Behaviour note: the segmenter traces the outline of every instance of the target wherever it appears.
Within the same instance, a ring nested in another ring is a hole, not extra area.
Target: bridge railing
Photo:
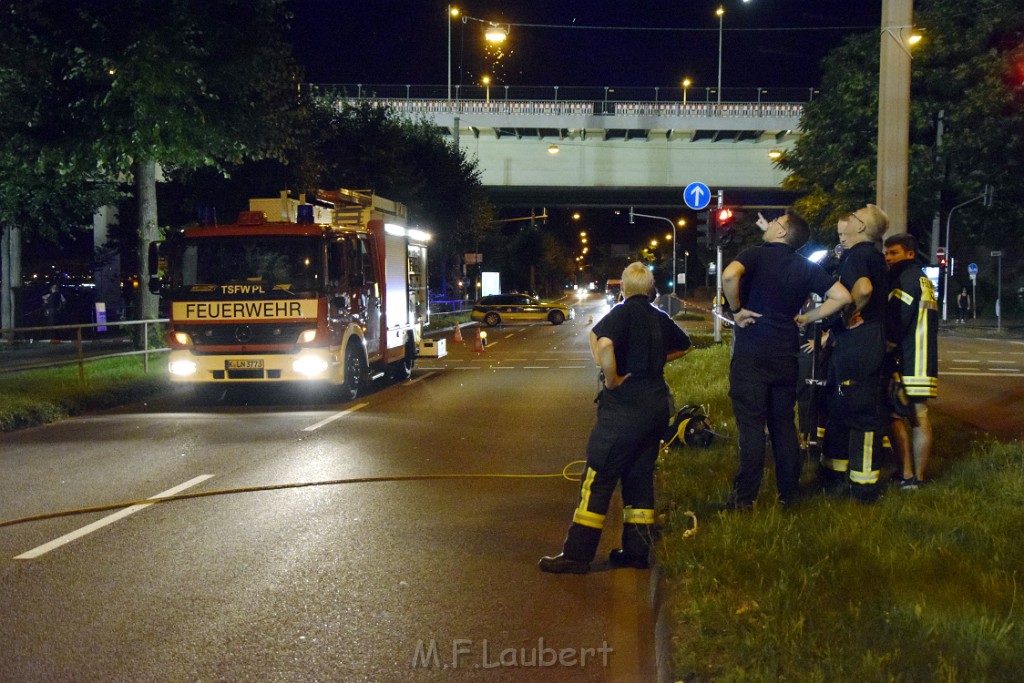
[[[607,116],[661,117],[800,117],[803,109],[804,101],[729,101],[720,103],[716,101],[626,100],[558,99],[554,97],[547,99],[496,98],[487,93],[476,99],[454,99],[421,97],[419,90],[413,97],[411,86],[322,85],[310,86],[316,96],[337,104],[367,102],[411,114],[459,114]],[[409,88],[408,96],[394,96],[395,88]]]
[[[624,102],[608,103],[607,109],[599,103],[582,102],[526,101],[515,100],[490,102],[465,100],[460,101],[375,98],[365,98],[359,99],[335,96],[327,98],[337,104],[367,102],[408,114],[445,114],[548,115],[588,116],[600,115],[646,117],[670,116],[675,117],[801,117],[804,105],[795,103],[698,103],[694,104],[639,102]]]
[[[816,88],[736,87],[722,88],[722,98],[714,87],[690,87],[685,90],[681,87],[633,87],[557,86],[452,85],[450,95],[446,85],[360,84],[306,84],[302,87],[310,92],[352,99],[418,100],[429,101],[481,101],[494,103],[502,101],[557,102],[589,102],[595,106],[595,111],[608,112],[616,103],[641,102],[655,104],[703,104],[786,103],[801,104],[812,100],[820,93]]]

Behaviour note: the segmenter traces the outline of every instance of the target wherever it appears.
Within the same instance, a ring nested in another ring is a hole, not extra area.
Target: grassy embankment
[[[691,335],[702,348],[670,366],[667,373],[678,403],[705,404],[715,430],[723,434],[708,450],[676,449],[663,460],[659,472],[659,495],[666,529],[656,552],[668,589],[675,679],[689,681],[1007,681],[1019,679],[1024,649],[1017,592],[1024,568],[1024,445],[996,443],[935,412],[937,454],[932,470],[934,481],[919,492],[888,491],[876,505],[864,506],[822,495],[814,496],[791,512],[774,505],[774,483],[769,471],[757,509],[744,515],[714,512],[727,493],[736,462],[735,431],[727,396],[728,345],[712,345],[706,331]],[[0,380],[0,431],[138,399],[165,386],[163,369],[144,376],[139,358],[120,358],[88,364],[86,383],[78,381],[77,368],[57,368]],[[698,533],[688,539],[682,533],[691,526],[688,509],[701,521]]]
[[[669,367],[669,378],[678,404],[695,403],[706,405],[715,429],[725,435],[706,450],[671,450],[659,469],[659,494],[666,530],[656,552],[668,588],[674,681],[1019,681],[1024,660],[1024,634],[1021,629],[1024,595],[1018,597],[1018,584],[1024,584],[1024,443],[999,444],[933,411],[937,444],[930,485],[919,491],[888,490],[878,503],[868,507],[819,493],[789,512],[775,505],[774,479],[767,473],[756,509],[750,513],[721,513],[714,508],[726,498],[736,465],[735,428],[727,396],[728,348],[725,344],[696,351]],[[700,522],[699,532],[688,539],[682,533],[692,525],[684,511],[693,510]],[[804,478],[809,485],[814,467],[807,465]]]

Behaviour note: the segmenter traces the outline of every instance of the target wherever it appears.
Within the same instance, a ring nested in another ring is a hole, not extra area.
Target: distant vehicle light
[[[310,377],[316,377],[324,374],[329,367],[327,361],[320,357],[309,355],[303,355],[294,361],[292,368],[295,372]]]
[[[170,374],[178,376],[190,376],[195,374],[197,370],[197,366],[195,362],[187,360],[176,360],[178,361],[171,362],[168,369]]]

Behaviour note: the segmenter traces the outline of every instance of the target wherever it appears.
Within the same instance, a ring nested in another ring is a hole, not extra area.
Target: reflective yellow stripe
[[[862,484],[873,484],[878,482],[881,471],[872,469],[873,465],[874,445],[874,432],[865,432],[862,448],[862,470],[850,470],[850,479],[853,483]]]
[[[892,448],[892,444],[888,435],[884,435],[886,436],[883,436],[882,444],[884,448],[890,449]]]
[[[904,385],[908,396],[918,397],[933,398],[937,396],[937,378],[926,376],[912,376],[910,377],[904,376]]]
[[[636,509],[628,506],[623,509],[623,519],[624,523],[637,524],[643,524],[652,525],[655,521],[655,514],[653,509]]]
[[[585,510],[577,509],[574,513],[573,518],[573,522],[580,525],[598,529],[602,529],[604,524],[605,515],[593,513]]]
[[[817,435],[819,438],[823,438],[825,435],[825,430],[824,426],[819,426],[816,431]]]
[[[825,468],[837,472],[844,472],[848,471],[849,465],[847,460],[834,459],[828,458],[822,455],[820,461],[821,465]]]
[[[573,517],[574,523],[589,527],[602,529],[606,515],[593,513],[588,510],[591,493],[591,487],[597,472],[588,466],[581,488],[580,501]]]
[[[908,305],[912,304],[914,299],[912,295],[903,291],[899,289],[894,289],[890,292],[889,297],[890,299],[894,298],[898,298],[904,303]]]

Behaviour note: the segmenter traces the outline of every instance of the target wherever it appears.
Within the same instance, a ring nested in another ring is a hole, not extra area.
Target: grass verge
[[[8,431],[51,422],[84,412],[112,407],[140,399],[166,389],[168,385],[165,363],[151,361],[149,374],[144,372],[143,360],[139,355],[91,361],[85,365],[85,380],[80,379],[76,365],[24,372],[6,376],[0,384],[0,431]]]
[[[665,531],[656,552],[665,577],[671,618],[674,681],[1006,681],[1019,679],[1024,641],[1019,616],[1018,584],[1024,577],[1024,549],[1019,538],[1024,525],[1024,443],[1000,444],[968,431],[962,424],[933,412],[937,448],[931,469],[935,480],[920,491],[889,490],[876,505],[866,506],[818,494],[791,511],[775,505],[774,479],[767,473],[756,509],[750,513],[717,513],[716,506],[726,498],[737,463],[735,429],[727,396],[729,348],[725,344],[697,350],[667,370],[677,402],[707,405],[713,428],[724,435],[707,450],[674,449],[661,459],[658,484]],[[698,534],[683,537],[692,520],[683,512],[692,510],[700,521]],[[809,485],[814,466],[807,464],[804,483]]]

